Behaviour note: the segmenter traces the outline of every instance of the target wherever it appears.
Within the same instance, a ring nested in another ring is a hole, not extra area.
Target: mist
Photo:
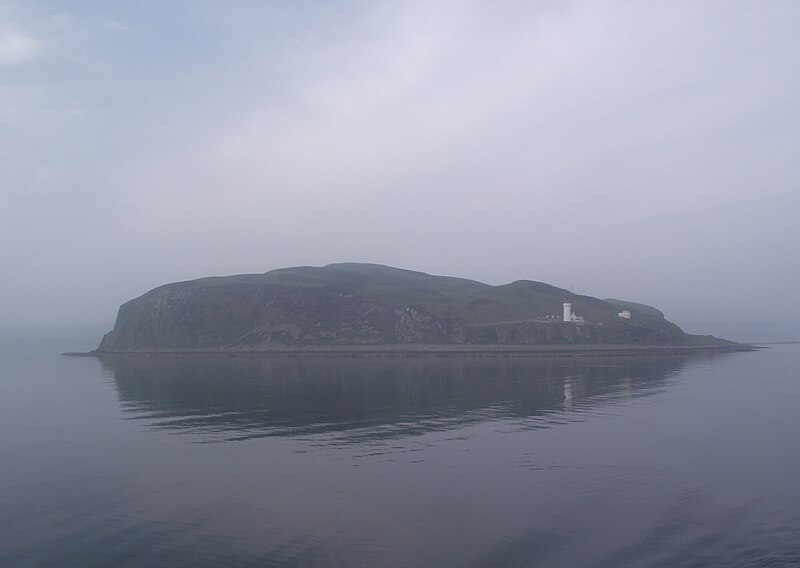
[[[351,261],[377,263],[500,284],[519,279],[539,280],[599,298],[615,297],[656,306],[687,331],[747,341],[798,339],[800,265],[797,261],[800,166],[796,157],[800,136],[800,4],[792,2],[563,2],[464,2],[216,3],[196,1],[167,3],[0,2],[0,326],[111,323],[120,304],[160,284],[204,276],[262,272],[281,267]]]

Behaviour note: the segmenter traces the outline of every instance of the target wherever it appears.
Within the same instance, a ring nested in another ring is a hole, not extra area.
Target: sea
[[[343,357],[123,356],[102,358],[61,356],[54,342],[19,344],[7,341],[0,351],[0,567],[383,567],[800,566],[800,344],[773,345],[755,352],[631,357]]]

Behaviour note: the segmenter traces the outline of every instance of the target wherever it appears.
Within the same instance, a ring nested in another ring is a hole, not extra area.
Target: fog
[[[500,284],[523,278],[546,282],[592,296],[622,298],[654,305],[686,330],[742,340],[800,339],[798,184],[800,180],[800,2],[284,2],[11,2],[0,3],[0,326],[112,322],[119,304],[160,284],[204,276],[261,272],[280,267],[349,261],[372,262]]]

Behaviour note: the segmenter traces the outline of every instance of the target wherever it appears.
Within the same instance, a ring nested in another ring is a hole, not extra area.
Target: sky
[[[205,276],[263,272],[280,267],[348,262],[371,262],[500,284],[520,279],[538,280],[591,296],[623,298],[656,306],[687,331],[744,340],[800,339],[800,222],[800,1],[706,1],[336,2],[74,1],[0,1],[0,325],[113,323],[118,305],[161,284]]]

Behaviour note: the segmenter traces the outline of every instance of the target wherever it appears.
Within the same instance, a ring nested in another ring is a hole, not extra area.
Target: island
[[[541,282],[522,280],[496,286],[462,278],[439,276],[375,264],[341,263],[318,267],[306,266],[274,270],[264,273],[205,278],[163,285],[121,305],[113,330],[107,333],[93,354],[216,353],[369,353],[576,354],[588,352],[614,354],[645,350],[660,352],[711,350],[745,350],[751,347],[713,337],[687,334],[655,308],[639,303],[581,295]]]

